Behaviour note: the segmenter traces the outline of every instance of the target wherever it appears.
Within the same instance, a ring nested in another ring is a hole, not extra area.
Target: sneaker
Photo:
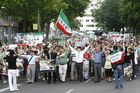
[[[41,80],[45,81],[47,79],[44,78]]]
[[[10,92],[14,92],[16,90],[10,90]]]
[[[115,78],[113,78],[113,81],[115,81]]]
[[[65,83],[67,81],[62,81],[60,82]]]
[[[15,89],[15,91],[18,91],[20,89]]]
[[[116,86],[115,89],[119,89],[120,88]]]
[[[32,82],[28,82],[27,84],[32,84]]]
[[[6,84],[7,83],[6,79],[3,83]]]
[[[133,76],[136,78],[137,76],[138,75]]]
[[[121,85],[120,88],[123,88],[123,85]]]
[[[41,77],[38,77],[38,79],[41,79]]]
[[[97,83],[97,81],[94,81],[94,83]]]

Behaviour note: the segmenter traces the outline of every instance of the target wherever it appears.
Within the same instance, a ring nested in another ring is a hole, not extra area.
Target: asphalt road
[[[17,83],[21,85],[18,86],[19,90],[20,91],[12,92],[13,93],[140,93],[140,78],[138,78],[132,81],[125,81],[124,84],[124,88],[122,89],[116,89],[115,90],[114,85],[115,87],[114,82],[110,83],[105,82],[107,81],[103,81],[100,83],[96,83],[96,85],[93,81],[93,79],[91,79],[87,81],[81,83],[74,81],[68,81],[65,83],[58,82],[55,84],[47,84],[46,81],[40,81],[33,84],[26,84],[25,81],[24,81]],[[0,81],[0,93],[10,93],[8,87],[8,85],[6,84],[2,84]]]

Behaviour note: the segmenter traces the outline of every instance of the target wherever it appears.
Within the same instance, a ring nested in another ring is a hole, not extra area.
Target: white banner
[[[40,64],[40,71],[51,70],[55,70],[54,66],[50,64],[46,61],[41,61]]]
[[[10,49],[14,50],[17,46],[17,44],[10,44],[8,47],[8,49]]]

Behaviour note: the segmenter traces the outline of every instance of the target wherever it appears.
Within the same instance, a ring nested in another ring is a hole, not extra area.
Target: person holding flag
[[[115,80],[115,84],[116,86],[115,87],[116,89],[123,88],[123,68],[124,58],[125,54],[124,56],[125,53],[121,51],[118,51],[118,46],[114,45],[113,47],[113,51],[111,57],[111,61],[114,74]]]

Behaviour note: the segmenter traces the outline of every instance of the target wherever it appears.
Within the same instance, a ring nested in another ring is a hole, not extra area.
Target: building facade
[[[85,11],[85,15],[82,17],[77,17],[76,19],[81,23],[80,27],[80,31],[85,32],[83,31],[92,32],[97,31],[101,29],[97,26],[97,22],[96,24],[94,17],[93,19],[92,12],[96,11],[94,10],[98,8],[99,8],[100,4],[98,3],[104,0],[89,0],[91,1],[88,6],[86,10]]]

